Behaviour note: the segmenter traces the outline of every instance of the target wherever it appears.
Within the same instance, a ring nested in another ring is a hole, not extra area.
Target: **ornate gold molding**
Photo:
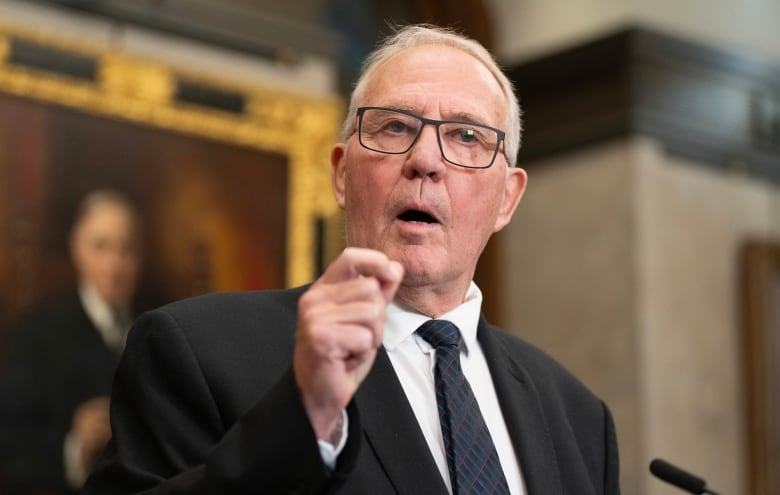
[[[86,113],[110,117],[285,155],[288,159],[287,250],[286,284],[292,286],[308,282],[316,275],[315,247],[315,223],[318,218],[332,216],[337,210],[330,188],[330,147],[337,138],[343,104],[338,97],[316,98],[258,86],[249,87],[203,74],[187,73],[156,61],[139,58],[115,49],[97,49],[75,41],[23,30],[0,23],[0,92],[73,108]],[[98,63],[96,81],[88,81],[14,64],[10,61],[13,40],[25,41],[92,58]],[[237,114],[175,101],[176,86],[179,80],[193,81],[242,95],[245,103],[244,113]]]

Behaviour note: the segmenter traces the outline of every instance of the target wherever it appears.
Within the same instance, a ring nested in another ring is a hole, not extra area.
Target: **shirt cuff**
[[[326,440],[318,439],[318,444],[321,457],[325,465],[331,470],[335,469],[337,459],[338,455],[342,452],[347,441],[348,431],[348,416],[346,410],[342,410],[342,422],[340,420],[341,432],[337,446],[332,444]]]
[[[65,438],[63,446],[63,461],[66,481],[69,486],[74,489],[78,489],[82,487],[87,478],[87,474],[86,470],[82,464],[80,455],[82,446],[74,434],[70,431]]]

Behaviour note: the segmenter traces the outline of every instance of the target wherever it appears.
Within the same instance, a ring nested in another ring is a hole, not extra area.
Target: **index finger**
[[[403,268],[401,264],[388,258],[385,254],[379,251],[363,248],[347,247],[339,256],[326,270],[319,280],[325,283],[336,283],[361,276],[377,278],[383,293],[388,302],[392,299],[403,277]]]

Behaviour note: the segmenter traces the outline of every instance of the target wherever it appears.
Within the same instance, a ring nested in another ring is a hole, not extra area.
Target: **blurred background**
[[[392,23],[428,22],[455,27],[490,47],[515,83],[525,113],[520,165],[529,171],[529,187],[512,224],[490,242],[476,278],[489,297],[484,310],[490,319],[558,358],[609,404],[617,421],[623,494],[654,495],[679,493],[651,477],[646,465],[659,456],[702,475],[721,494],[780,494],[780,115],[780,0],[695,0],[685,1],[580,0],[565,2],[519,0],[366,2],[359,0],[0,0],[0,353],[13,334],[16,320],[31,306],[68,288],[76,280],[68,257],[68,232],[80,196],[102,186],[120,190],[138,204],[144,224],[144,261],[139,291],[149,300],[159,303],[204,292],[291,286],[313,279],[341,247],[340,220],[330,195],[328,153],[342,119],[345,101],[363,58]]]

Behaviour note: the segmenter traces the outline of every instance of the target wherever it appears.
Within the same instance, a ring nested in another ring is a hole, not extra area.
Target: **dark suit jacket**
[[[82,307],[76,292],[64,298],[44,304],[27,315],[15,331],[12,344],[0,375],[0,471],[0,487],[4,482],[8,493],[25,493],[46,488],[55,493],[66,491],[63,470],[63,441],[71,425],[72,415],[76,407],[85,400],[102,395],[109,395],[114,372],[120,356],[107,347]]]
[[[88,483],[83,493],[269,493],[406,494],[445,495],[447,491],[387,356],[381,349],[371,371],[348,408],[350,421],[348,442],[332,474],[321,461],[315,437],[299,397],[291,369],[298,298],[304,289],[286,291],[216,294],[183,301],[146,314],[137,320],[114,382],[112,413],[113,440],[103,461]],[[612,418],[604,404],[544,353],[481,320],[478,333],[530,495],[580,494],[618,494],[618,462]]]

